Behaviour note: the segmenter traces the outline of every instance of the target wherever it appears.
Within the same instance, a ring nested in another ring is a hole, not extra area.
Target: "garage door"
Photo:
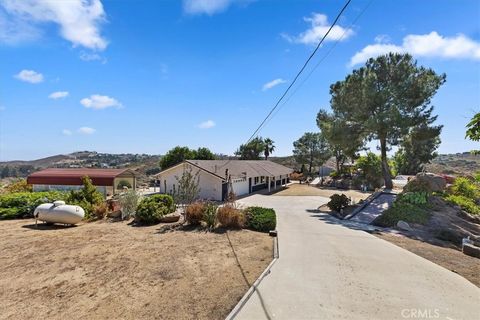
[[[249,193],[249,185],[247,180],[245,179],[233,179],[232,184],[234,192],[237,196],[240,196],[245,195]]]

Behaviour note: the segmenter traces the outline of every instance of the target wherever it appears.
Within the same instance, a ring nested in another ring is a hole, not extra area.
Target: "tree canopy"
[[[348,123],[340,117],[327,112],[323,110],[320,110],[317,115],[317,125],[323,134],[329,145],[330,150],[336,161],[336,168],[337,172],[340,172],[343,165],[346,160],[349,159],[353,160],[358,157],[358,152],[363,146],[363,138],[361,128],[359,125]]]
[[[308,171],[311,175],[313,167],[323,165],[330,157],[331,155],[328,144],[325,138],[321,133],[317,133],[307,132],[301,137],[293,143],[294,148],[293,153],[295,158],[298,163],[303,165],[308,164]]]
[[[467,125],[467,129],[465,138],[467,138],[471,140],[472,141],[480,141],[480,112],[475,114],[471,120]],[[476,154],[480,154],[480,150],[473,150],[472,153]]]
[[[431,100],[446,78],[445,74],[437,75],[434,70],[417,65],[416,61],[408,54],[389,53],[389,54],[369,59],[363,67],[355,70],[342,81],[338,81],[330,87],[331,101],[333,116],[342,120],[346,126],[355,129],[360,128],[360,135],[364,141],[378,140],[380,145],[383,177],[387,188],[393,188],[390,168],[388,163],[387,152],[391,147],[398,145],[413,127],[433,123],[437,117],[432,116],[433,108]]]
[[[160,166],[163,170],[169,167],[173,166],[186,160],[190,160],[194,159],[201,160],[211,160],[215,159],[215,155],[207,148],[201,147],[196,150],[190,149],[185,146],[183,147],[178,146],[168,151],[160,160]]]
[[[420,125],[420,126],[412,128],[409,134],[403,138],[398,151],[393,158],[397,174],[414,175],[423,170],[425,164],[430,163],[437,155],[436,150],[440,144],[440,134],[443,126],[429,126],[425,124]]]
[[[275,150],[274,141],[269,138],[264,139],[261,137],[257,137],[244,144],[240,145],[239,149],[235,153],[235,155],[239,156],[241,160],[259,160],[262,154],[264,155],[266,160],[268,160],[269,155]]]

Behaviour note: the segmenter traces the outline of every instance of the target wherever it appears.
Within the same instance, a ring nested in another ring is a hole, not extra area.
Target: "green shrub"
[[[162,204],[167,208],[168,208],[169,213],[174,212],[176,209],[175,203],[173,198],[171,195],[161,194],[157,194],[150,196],[146,199],[148,199],[152,201],[158,202]]]
[[[226,205],[219,208],[217,214],[217,219],[221,226],[228,228],[240,228],[244,227],[245,223],[245,216],[242,210],[236,208],[231,205]]]
[[[451,188],[451,190],[454,195],[463,196],[469,198],[473,200],[480,198],[480,187],[477,185],[472,181],[467,178],[461,177],[457,178],[456,178]]]
[[[140,199],[140,197],[135,190],[131,189],[120,195],[119,202],[121,207],[122,215],[122,219],[127,219],[134,215],[137,209]]]
[[[187,206],[185,210],[185,218],[187,222],[191,225],[199,225],[203,219],[207,204],[203,202],[197,201]]]
[[[215,204],[211,203],[207,203],[205,207],[204,213],[203,216],[203,220],[206,224],[209,229],[213,229],[215,227],[217,219],[217,208],[218,208]]]
[[[135,215],[135,221],[141,224],[153,224],[158,223],[163,216],[167,214],[175,211],[175,207],[172,196],[167,195],[155,195],[144,198],[140,203],[137,208]]]
[[[104,198],[103,196],[92,183],[91,179],[87,176],[82,177],[83,187],[77,190],[71,190],[68,194],[66,200],[67,204],[77,205],[83,208],[85,212],[84,220],[90,220],[96,218],[94,211],[94,207],[104,202]]]
[[[447,201],[451,203],[459,206],[465,211],[471,214],[476,215],[480,215],[480,206],[475,203],[474,200],[471,199],[462,195],[449,195],[444,199]]]
[[[29,192],[32,192],[32,185],[28,184],[27,183],[26,179],[20,179],[10,183],[7,187],[6,185],[5,190],[8,193]]]
[[[332,170],[334,171],[330,172],[329,176],[333,179],[341,178],[340,177],[340,173],[336,172],[338,171]]]
[[[125,180],[120,180],[118,184],[117,185],[117,189],[121,190],[125,187],[129,189],[133,188],[132,187],[131,183],[129,181]]]
[[[381,158],[377,155],[369,151],[366,156],[360,156],[356,161],[355,165],[356,169],[360,170],[359,176],[371,187],[376,188],[381,187],[383,182],[383,178],[381,166]]]
[[[50,192],[25,192],[5,194],[0,195],[0,219],[10,219],[26,217],[33,217],[33,212],[37,206],[43,203],[50,203],[57,200],[66,200],[67,194],[63,192],[52,191]]]
[[[383,214],[376,218],[373,222],[373,224],[378,226],[385,227],[394,227],[401,220],[410,223],[421,224],[425,224],[428,222],[430,215],[426,209],[421,206],[405,202],[398,202],[400,203],[395,203],[392,207],[384,211]]]
[[[250,207],[245,210],[246,224],[247,228],[258,231],[264,232],[268,232],[276,228],[276,215],[274,210],[270,208],[256,207]]]
[[[330,210],[338,212],[342,212],[340,211],[345,208],[350,204],[351,200],[344,194],[334,194],[330,197],[330,201],[327,204]]]
[[[399,194],[395,201],[396,203],[403,202],[411,204],[424,205],[426,205],[428,201],[428,196],[430,195],[426,192],[406,192]]]

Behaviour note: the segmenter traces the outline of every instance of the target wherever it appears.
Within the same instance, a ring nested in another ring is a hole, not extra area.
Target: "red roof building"
[[[106,195],[111,195],[123,190],[124,186],[135,189],[136,183],[135,175],[130,169],[103,169],[81,168],[49,168],[30,174],[27,179],[27,183],[33,185],[34,191],[63,190],[77,189],[82,186],[82,177],[87,176],[91,179],[93,184],[102,192]]]

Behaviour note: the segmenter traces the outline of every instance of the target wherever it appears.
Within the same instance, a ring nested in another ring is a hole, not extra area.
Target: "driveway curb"
[[[273,259],[270,263],[262,273],[251,286],[248,290],[232,310],[226,317],[225,320],[233,320],[238,314],[242,309],[256,290],[264,278],[270,273],[273,266],[279,258],[279,253],[278,236],[274,237],[273,254]]]

